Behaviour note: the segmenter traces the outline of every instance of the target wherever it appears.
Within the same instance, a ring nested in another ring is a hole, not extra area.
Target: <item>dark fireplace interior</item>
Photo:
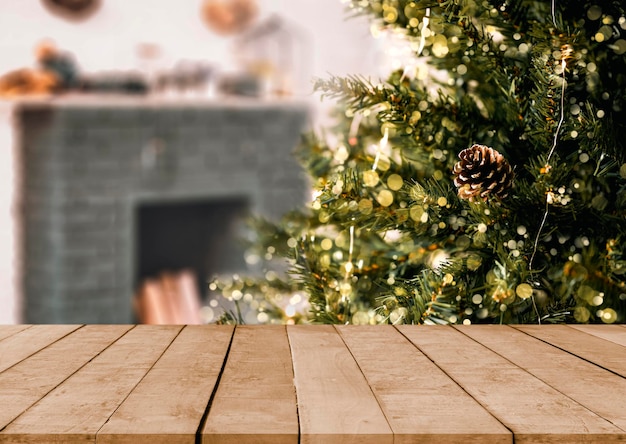
[[[207,281],[217,274],[241,272],[245,270],[244,249],[240,241],[245,218],[248,214],[249,204],[246,198],[221,198],[197,201],[152,202],[139,204],[136,210],[136,247],[135,262],[136,276],[135,289],[144,279],[157,276],[163,272],[175,272],[190,268],[195,274],[199,293],[204,300],[207,290]]]

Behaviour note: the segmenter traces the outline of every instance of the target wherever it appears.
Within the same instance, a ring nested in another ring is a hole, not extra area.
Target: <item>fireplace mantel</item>
[[[137,206],[144,203],[196,201],[229,198],[243,198],[249,201],[252,213],[274,219],[305,201],[308,187],[304,173],[291,154],[308,122],[310,113],[307,104],[291,100],[215,99],[173,99],[154,97],[100,97],[69,96],[46,99],[24,100],[14,104],[16,131],[15,153],[18,182],[17,188],[19,280],[18,291],[21,295],[22,321],[30,323],[127,323],[133,321],[132,298],[135,288],[135,231]]]
[[[308,109],[310,105],[307,101],[289,97],[282,98],[278,97],[270,97],[266,98],[239,96],[210,97],[196,96],[139,95],[117,94],[71,94],[66,95],[25,97],[9,101],[0,101],[6,107],[15,109],[42,108],[50,107],[57,109],[114,109],[123,108],[160,109],[193,109],[198,108],[207,109],[265,109],[269,108],[292,109]]]

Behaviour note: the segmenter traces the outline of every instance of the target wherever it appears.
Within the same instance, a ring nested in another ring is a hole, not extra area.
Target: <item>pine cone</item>
[[[454,183],[458,190],[458,197],[472,201],[479,199],[486,200],[490,195],[502,198],[506,197],[513,181],[514,174],[509,163],[498,151],[483,145],[475,144],[471,147],[463,150],[459,154],[460,161],[455,164],[453,169]]]

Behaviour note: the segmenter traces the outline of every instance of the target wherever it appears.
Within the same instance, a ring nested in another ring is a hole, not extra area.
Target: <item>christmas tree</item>
[[[263,279],[241,277],[211,285],[233,300],[252,306],[261,322],[374,323],[469,323],[624,322],[626,318],[626,142],[626,11],[622,0],[506,0],[352,0],[348,5],[352,14],[370,16],[376,32],[386,31],[402,38],[413,58],[382,80],[359,77],[317,79],[315,86],[325,99],[336,100],[336,126],[305,135],[297,154],[316,187],[312,204],[286,215],[279,223],[255,220],[256,237],[248,255],[266,261]],[[281,261],[288,263],[287,273],[282,273]]]

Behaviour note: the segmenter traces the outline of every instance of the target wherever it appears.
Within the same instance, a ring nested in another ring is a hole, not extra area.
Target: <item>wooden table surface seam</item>
[[[584,443],[626,442],[626,330],[623,325],[332,326],[328,325],[260,326],[40,325],[0,325],[0,443],[90,442],[95,443],[377,443]]]

